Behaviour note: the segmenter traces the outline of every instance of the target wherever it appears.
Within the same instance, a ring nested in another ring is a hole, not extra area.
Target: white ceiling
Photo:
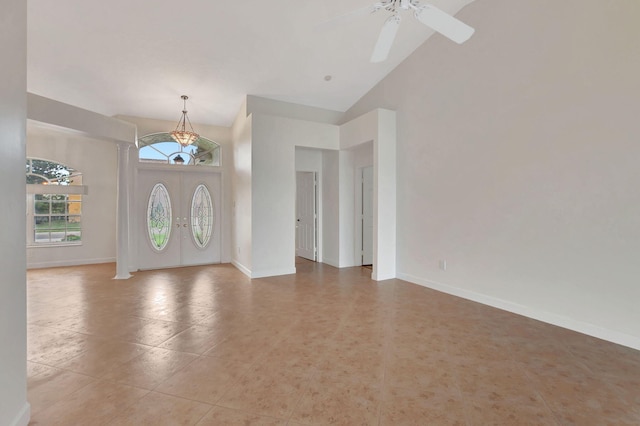
[[[406,13],[389,59],[381,64],[370,64],[369,59],[380,28],[388,15],[383,11],[360,17],[350,23],[319,31],[317,25],[331,18],[372,4],[375,0],[228,0],[113,0],[97,2],[84,0],[28,0],[28,91],[43,96],[110,116],[118,114],[178,121],[182,107],[181,94],[189,95],[188,109],[191,122],[225,126],[231,124],[247,94],[341,111],[345,111],[428,38],[433,32]],[[450,13],[455,13],[473,0],[431,0],[432,4]],[[327,74],[333,77],[328,83],[324,78]],[[458,46],[450,41],[452,50]]]

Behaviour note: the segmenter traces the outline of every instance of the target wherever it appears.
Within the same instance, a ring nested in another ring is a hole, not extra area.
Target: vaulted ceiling
[[[178,121],[182,107],[181,94],[189,94],[188,111],[192,122],[225,126],[231,124],[247,94],[341,111],[346,110],[431,36],[434,32],[406,13],[388,60],[377,64],[370,63],[369,59],[382,24],[389,15],[384,11],[358,17],[349,22],[325,28],[318,25],[334,17],[372,4],[374,0],[327,0],[317,1],[283,0],[204,1],[200,0],[113,0],[98,2],[79,0],[28,0],[28,91],[43,96],[110,116],[118,114]],[[429,2],[448,13],[455,13],[473,0],[433,0]],[[457,44],[451,42],[451,49],[458,48]]]

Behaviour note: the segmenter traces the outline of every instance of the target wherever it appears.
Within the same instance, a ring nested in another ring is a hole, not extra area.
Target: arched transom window
[[[215,142],[201,136],[191,145],[183,147],[174,140],[172,138],[169,133],[155,133],[138,138],[139,154],[139,158],[140,162],[151,163],[184,165],[213,166],[220,166],[220,146]]]

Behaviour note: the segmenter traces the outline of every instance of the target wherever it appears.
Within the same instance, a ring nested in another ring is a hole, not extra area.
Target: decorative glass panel
[[[165,248],[169,240],[172,225],[171,206],[169,194],[166,188],[163,184],[159,183],[154,186],[148,201],[147,218],[147,225],[149,237],[153,247],[160,251]]]
[[[205,185],[200,184],[196,189],[193,196],[191,208],[191,228],[193,237],[195,242],[198,247],[203,248],[207,246],[211,238],[214,220],[214,216],[212,200],[209,192]]]

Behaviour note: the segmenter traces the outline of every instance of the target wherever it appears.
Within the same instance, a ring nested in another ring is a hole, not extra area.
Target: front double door
[[[139,169],[137,187],[139,237],[138,248],[138,257],[139,269],[157,269],[171,267],[219,263],[221,259],[221,215],[220,202],[221,176],[218,172]]]

